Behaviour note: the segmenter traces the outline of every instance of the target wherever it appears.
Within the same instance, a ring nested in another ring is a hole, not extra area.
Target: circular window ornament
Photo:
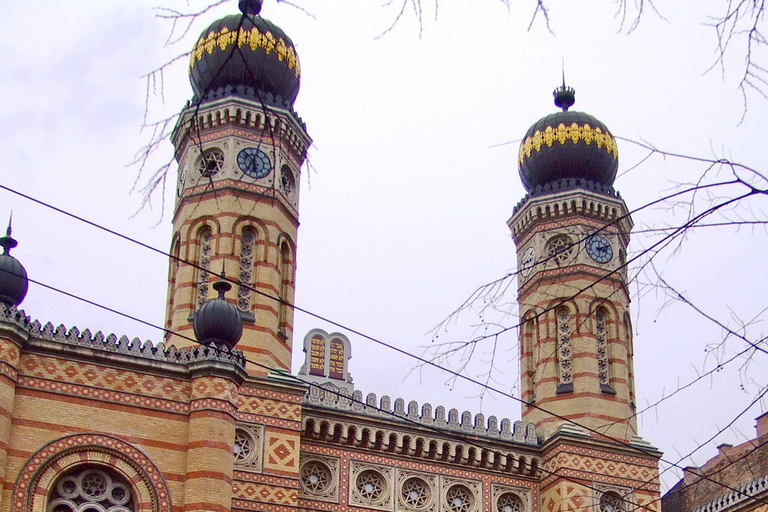
[[[613,492],[606,492],[600,497],[599,508],[599,512],[619,512],[623,511],[623,499],[617,494]]]
[[[286,196],[290,198],[294,197],[296,188],[295,181],[293,174],[287,166],[283,166],[281,170],[280,185],[281,189]]]
[[[358,475],[356,481],[356,489],[362,501],[369,504],[375,504],[383,500],[386,495],[387,486],[384,477],[378,472],[371,470],[365,470]]]
[[[404,482],[401,489],[401,499],[406,508],[414,510],[418,510],[426,508],[430,502],[431,494],[428,484],[424,480],[415,477],[411,477]]]
[[[57,482],[49,498],[47,512],[132,512],[134,508],[132,494],[128,485],[120,477],[109,472],[91,468],[86,469],[67,474]]]
[[[196,165],[196,170],[204,177],[211,177],[223,169],[225,160],[224,154],[222,150],[218,148],[212,148],[204,151],[198,158]]]
[[[325,493],[332,483],[332,479],[330,470],[326,465],[321,462],[313,460],[306,463],[302,466],[300,473],[300,480],[303,490],[306,494],[317,495],[321,495]]]
[[[234,457],[235,463],[246,464],[254,455],[255,444],[253,438],[248,433],[241,429],[237,429],[235,434],[234,453]]]
[[[446,493],[446,499],[447,509],[451,512],[471,512],[474,508],[474,497],[470,489],[463,485],[453,485]]]
[[[557,235],[551,239],[547,245],[547,255],[549,260],[559,266],[571,261],[575,253],[575,247],[571,238],[566,235]]]
[[[497,508],[498,512],[523,512],[524,508],[522,500],[516,495],[512,493],[507,492],[498,497],[497,504]]]

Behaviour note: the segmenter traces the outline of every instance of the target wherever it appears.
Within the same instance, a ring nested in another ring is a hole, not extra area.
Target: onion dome
[[[11,237],[12,231],[10,221],[5,237],[0,238],[0,245],[3,249],[3,253],[0,256],[0,302],[8,306],[18,306],[24,299],[28,290],[28,279],[26,271],[22,264],[14,257],[10,255],[10,250],[18,245],[17,241]]]
[[[240,0],[239,5],[242,14],[227,16],[215,22],[204,30],[191,53],[189,75],[196,100],[235,94],[252,98],[260,102],[283,107],[292,107],[299,91],[300,75],[299,59],[291,40],[279,27],[259,16],[262,0]]]
[[[213,288],[219,293],[218,297],[203,304],[194,316],[193,325],[194,334],[198,341],[206,345],[212,343],[219,345],[223,344],[232,349],[242,337],[243,327],[241,317],[236,307],[226,300],[225,293],[231,289],[231,285],[224,280],[225,275],[222,271],[222,279],[213,284]]]
[[[604,124],[592,116],[585,113],[569,110],[575,101],[575,90],[564,85],[554,90],[555,104],[563,110],[544,117],[535,123],[527,132],[520,146],[518,160],[520,176],[524,186],[529,193],[541,187],[563,180],[577,180],[609,188],[613,185],[618,167],[618,149],[614,138]]]

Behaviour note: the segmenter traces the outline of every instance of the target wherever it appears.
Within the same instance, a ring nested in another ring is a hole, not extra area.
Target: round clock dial
[[[587,252],[590,257],[595,261],[602,264],[607,263],[613,258],[613,250],[610,241],[605,237],[601,235],[591,235],[585,242]]]
[[[259,179],[266,177],[271,172],[271,163],[269,157],[262,151],[256,148],[243,148],[238,154],[237,159],[238,166],[243,173],[252,178]]]
[[[177,190],[177,195],[179,198],[182,194],[185,185],[186,177],[186,170],[185,168],[181,168],[179,172],[179,180]]]
[[[529,247],[524,254],[522,259],[521,264],[520,272],[522,276],[526,278],[531,275],[534,265],[535,265],[536,255],[535,251],[533,247]]]

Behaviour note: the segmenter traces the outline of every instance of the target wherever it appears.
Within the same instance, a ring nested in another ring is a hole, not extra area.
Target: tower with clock
[[[588,114],[569,110],[575,99],[575,90],[564,85],[554,90],[555,104],[563,110],[540,119],[529,129],[520,146],[518,161],[520,177],[527,192],[508,222],[518,253],[518,299],[520,319],[520,382],[523,421],[534,423],[543,443],[544,466],[557,469],[542,488],[542,503],[559,504],[568,499],[576,508],[590,496],[589,488],[606,488],[617,485],[613,490],[621,495],[634,485],[634,475],[655,473],[660,454],[637,434],[632,335],[627,284],[627,249],[632,223],[626,204],[613,188],[618,166],[617,144],[605,125]],[[614,460],[630,461],[633,467],[620,479],[603,479],[597,475]],[[654,484],[635,492],[635,498],[652,502],[658,496],[655,479]],[[574,478],[592,483],[582,487],[573,484]]]
[[[555,90],[555,102],[563,111],[543,117],[529,129],[520,147],[518,164],[521,178],[528,193],[515,209],[509,224],[519,254],[518,297],[520,311],[521,381],[524,420],[535,422],[538,432],[550,434],[571,420],[606,436],[629,440],[636,434],[632,336],[627,285],[626,254],[632,222],[625,203],[612,187],[618,165],[617,145],[604,123],[587,114],[569,110],[574,101],[574,91],[564,85]]]
[[[249,373],[264,374],[270,368],[289,369],[292,339],[294,280],[299,193],[299,173],[311,141],[303,123],[292,108],[299,90],[300,68],[294,45],[281,29],[260,16],[261,0],[240,0],[241,14],[228,16],[212,24],[201,35],[190,57],[190,81],[195,95],[180,115],[172,136],[180,172],[173,221],[173,234],[166,324],[171,344],[189,346],[194,312],[215,295],[210,285],[222,271],[237,283],[233,291],[245,330],[238,346],[249,361]]]

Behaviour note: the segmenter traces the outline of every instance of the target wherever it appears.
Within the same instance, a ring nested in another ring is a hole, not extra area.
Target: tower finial
[[[575,89],[566,85],[564,69],[564,59],[562,65],[562,86],[556,88],[553,92],[555,105],[559,107],[564,111],[567,111],[575,102]]]
[[[245,15],[252,15],[256,16],[259,15],[262,7],[262,0],[239,0],[239,8],[241,12]]]
[[[225,301],[225,293],[231,289],[232,287],[230,283],[226,281],[225,264],[222,260],[222,270],[220,275],[220,279],[212,285],[213,289],[218,292],[218,298]]]
[[[12,210],[11,212],[9,222],[6,232],[6,236],[1,238],[0,239],[0,247],[4,248],[3,254],[10,254],[10,250],[18,245],[18,242],[12,238]]]

